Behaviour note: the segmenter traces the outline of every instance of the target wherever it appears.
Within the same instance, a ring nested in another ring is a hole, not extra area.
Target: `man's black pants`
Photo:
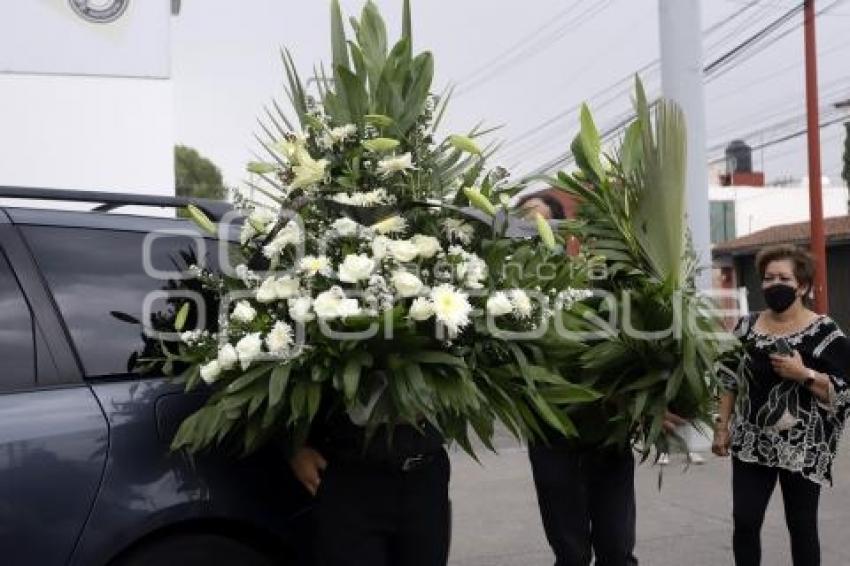
[[[316,554],[319,566],[445,566],[448,559],[450,532],[449,486],[450,464],[446,452],[442,450],[431,456],[429,461],[410,471],[375,465],[367,461],[335,461],[331,456],[329,465],[322,478],[314,511]]]
[[[591,450],[582,452],[560,447],[535,446],[530,449],[530,457],[539,505],[547,538],[556,558],[555,566],[588,566],[595,555],[595,566],[633,566],[638,564],[633,554],[636,534],[636,513],[634,483],[634,458],[630,450]]]
[[[733,457],[733,513],[734,525],[733,544],[736,566],[759,566],[761,562],[761,549],[760,534],[766,511],[777,481],[781,484],[787,526],[790,534],[793,566],[818,566],[820,562],[820,551],[818,531],[818,511],[820,486],[800,474],[777,468],[744,462]]]

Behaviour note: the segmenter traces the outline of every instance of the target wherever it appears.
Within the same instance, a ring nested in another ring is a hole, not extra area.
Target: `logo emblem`
[[[113,22],[122,16],[128,7],[130,0],[69,0],[70,6],[79,16],[88,21],[94,23],[109,23]]]

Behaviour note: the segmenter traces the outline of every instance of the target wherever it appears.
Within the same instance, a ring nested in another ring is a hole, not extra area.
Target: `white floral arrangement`
[[[184,332],[177,347],[162,345],[167,361],[189,364],[182,376],[189,390],[205,384],[213,390],[206,405],[184,422],[172,445],[198,451],[236,436],[248,452],[283,432],[295,445],[304,441],[321,406],[355,415],[364,427],[430,422],[449,440],[472,452],[472,434],[488,445],[497,420],[520,438],[540,433],[542,422],[564,434],[575,433],[562,405],[595,400],[592,390],[568,382],[554,368],[549,346],[556,338],[546,322],[586,296],[574,290],[586,285],[590,261],[587,257],[566,258],[563,239],[538,217],[536,237],[509,238],[512,220],[507,207],[518,188],[503,169],[484,169],[490,147],[480,148],[481,129],[435,141],[448,98],[432,95],[433,60],[429,52],[413,55],[408,2],[402,38],[388,50],[384,23],[375,6],[368,1],[359,20],[352,19],[354,38],[346,37],[339,5],[332,1],[332,76],[317,72],[318,97],[307,95],[288,52],[283,55],[295,120],[275,105],[259,138],[267,159],[249,164],[253,189],[263,196],[248,204],[240,238],[242,261],[231,275],[196,269],[197,280],[221,307],[216,330]],[[217,228],[197,209],[190,210],[197,223],[213,233]],[[175,326],[181,329],[194,305],[179,305]]]

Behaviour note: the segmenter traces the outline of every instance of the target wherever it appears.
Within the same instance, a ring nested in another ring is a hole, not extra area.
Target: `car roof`
[[[211,236],[201,231],[193,221],[181,218],[171,218],[159,216],[146,216],[108,212],[79,211],[36,208],[2,207],[11,221],[14,225],[68,227],[130,232],[149,232],[166,231],[193,232],[206,237]],[[239,225],[231,225],[230,234],[228,239],[238,241]]]

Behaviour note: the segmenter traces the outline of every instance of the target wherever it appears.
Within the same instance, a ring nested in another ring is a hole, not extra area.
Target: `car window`
[[[0,249],[0,390],[10,390],[31,387],[35,380],[35,352],[33,316],[17,280],[4,253]]]
[[[145,300],[150,292],[167,288],[168,281],[146,274],[143,259],[145,233],[80,228],[29,226],[22,229],[59,308],[81,360],[87,378],[131,373],[134,357],[150,345],[137,321],[142,319]],[[181,271],[194,261],[195,253],[191,239],[182,235],[156,239],[150,250],[150,263],[157,271]],[[151,311],[158,320],[170,320],[164,300],[153,302]],[[216,255],[211,246],[210,255]]]

